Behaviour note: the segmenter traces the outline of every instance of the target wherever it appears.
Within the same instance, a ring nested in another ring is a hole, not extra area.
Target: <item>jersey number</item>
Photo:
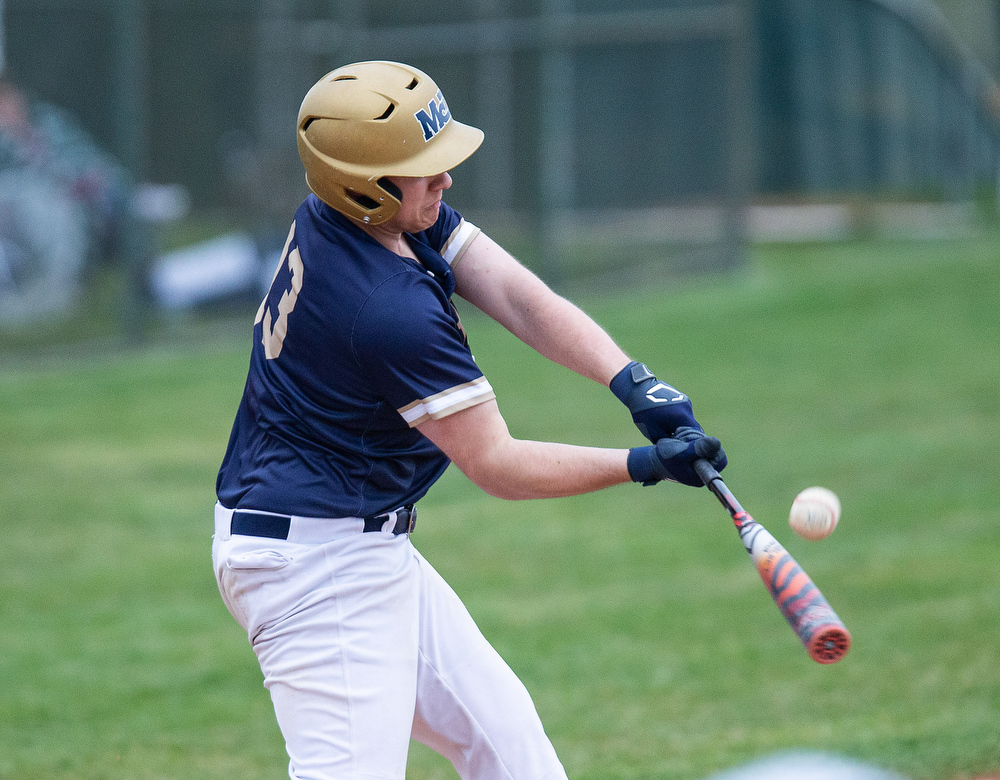
[[[293,221],[283,252],[272,281],[272,288],[282,268],[287,263],[291,278],[291,288],[283,291],[275,315],[268,304],[269,291],[261,303],[256,315],[254,325],[263,321],[263,332],[262,341],[266,358],[270,360],[276,359],[280,354],[287,331],[287,317],[293,310],[302,287],[303,275],[303,264],[297,247],[289,253],[288,248],[294,235],[295,225]]]

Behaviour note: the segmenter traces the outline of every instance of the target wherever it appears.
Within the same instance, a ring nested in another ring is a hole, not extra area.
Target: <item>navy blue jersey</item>
[[[406,236],[420,263],[389,251],[345,217],[311,194],[299,207],[270,290],[257,312],[248,378],[217,481],[217,496],[224,506],[317,517],[369,516],[417,501],[441,475],[450,461],[414,427],[425,419],[442,417],[494,397],[492,389],[475,363],[450,298],[455,285],[451,266],[479,231],[443,202],[437,223],[427,231]]]

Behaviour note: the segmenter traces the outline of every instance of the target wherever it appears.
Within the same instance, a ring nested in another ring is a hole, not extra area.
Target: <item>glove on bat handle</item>
[[[819,663],[828,664],[838,661],[848,652],[851,644],[851,635],[812,580],[773,536],[744,510],[728,488],[717,471],[702,457],[693,462],[693,468],[705,484],[716,496],[731,516],[743,542],[773,600],[793,630],[805,646],[811,658]]]

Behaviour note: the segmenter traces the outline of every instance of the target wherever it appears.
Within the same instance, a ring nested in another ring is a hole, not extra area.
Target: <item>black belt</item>
[[[244,535],[287,540],[292,518],[288,516],[269,514],[247,510],[234,510],[231,522],[231,533],[235,535]],[[415,526],[416,509],[413,504],[396,510],[396,521],[392,531],[394,535],[412,532]],[[391,512],[364,518],[364,532],[373,532],[382,531],[384,524],[391,519]]]

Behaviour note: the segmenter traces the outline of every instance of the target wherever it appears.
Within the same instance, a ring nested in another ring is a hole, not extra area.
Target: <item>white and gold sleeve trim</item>
[[[429,419],[438,419],[495,398],[495,394],[487,379],[483,376],[475,380],[451,388],[426,398],[415,401],[397,410],[410,427],[414,427]]]
[[[471,243],[480,233],[481,229],[462,219],[440,250],[440,254],[449,265],[453,267],[459,262]]]

